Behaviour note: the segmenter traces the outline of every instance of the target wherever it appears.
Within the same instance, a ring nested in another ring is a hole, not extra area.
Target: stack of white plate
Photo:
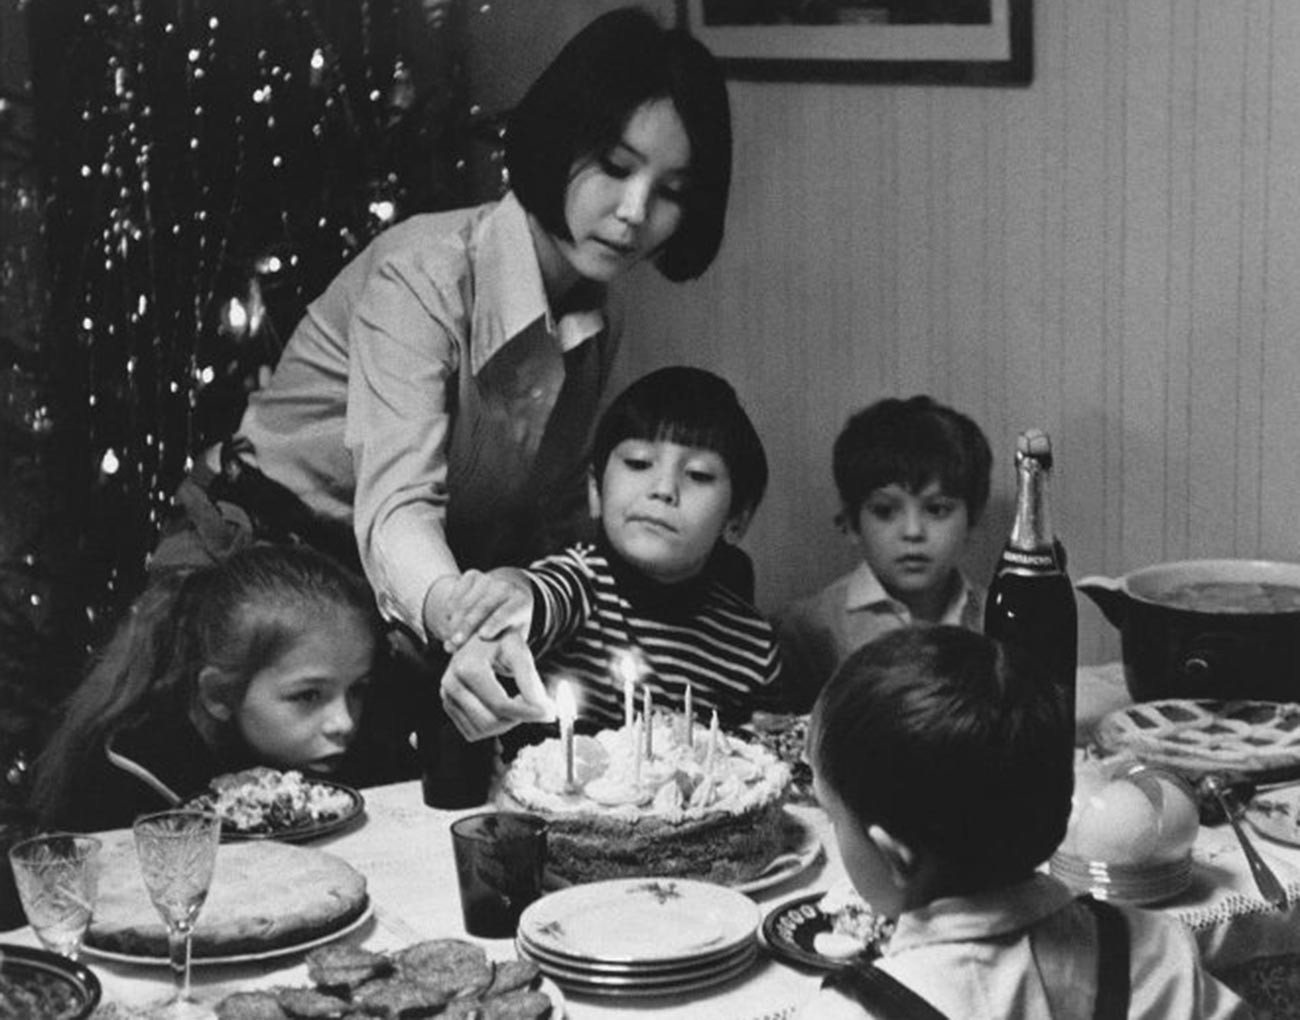
[[[1087,893],[1098,899],[1119,901],[1140,905],[1152,904],[1171,898],[1189,887],[1192,877],[1192,862],[1190,853],[1170,861],[1150,862],[1135,865],[1111,863],[1086,859],[1059,851],[1050,860],[1050,872],[1077,893]]]
[[[671,878],[640,878],[597,882],[570,887],[543,897],[524,910],[519,923],[516,942],[520,956],[533,960],[545,974],[570,991],[595,995],[636,996],[677,994],[712,986],[742,974],[753,965],[758,952],[757,929],[761,919],[757,905],[741,892],[709,883]]]

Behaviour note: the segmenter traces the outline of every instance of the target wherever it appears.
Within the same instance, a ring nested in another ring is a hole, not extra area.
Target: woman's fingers
[[[445,595],[445,608],[443,620],[444,649],[455,653],[476,630],[478,615],[484,611],[479,604],[486,594],[480,581],[486,577],[479,571],[469,570],[453,581]]]
[[[473,742],[490,738],[504,732],[513,727],[514,723],[505,723],[492,714],[474,697],[463,689],[455,689],[444,686],[442,690],[442,702],[447,715],[462,735],[468,740]]]
[[[503,592],[500,600],[477,628],[476,636],[489,640],[495,640],[503,637],[507,631],[513,630],[522,635],[528,634],[532,619],[533,601],[531,592],[510,588]]]
[[[555,717],[553,705],[536,670],[532,655],[522,637],[516,631],[509,631],[497,643],[475,639],[454,655],[441,681],[441,698],[450,718],[467,740],[479,740],[505,732],[521,722],[548,721]],[[498,677],[499,672],[513,676],[519,689],[517,696],[509,694]]]
[[[516,629],[505,633],[498,644],[497,661],[514,679],[519,692],[518,696],[510,699],[509,710],[518,721],[550,722],[556,718],[555,706],[537,671],[534,659],[524,639]]]
[[[531,598],[529,594],[503,580],[482,572],[471,570],[462,575],[452,586],[448,594],[444,646],[445,650],[454,653],[473,636],[480,636],[490,639],[497,638],[508,626],[517,626],[522,619],[525,627],[531,616]]]

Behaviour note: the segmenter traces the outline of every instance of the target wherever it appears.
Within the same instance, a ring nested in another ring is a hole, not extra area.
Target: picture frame
[[[741,0],[678,0],[678,20],[721,59],[731,77],[760,80],[856,81],[877,83],[1012,86],[1030,85],[1033,75],[1032,0]]]

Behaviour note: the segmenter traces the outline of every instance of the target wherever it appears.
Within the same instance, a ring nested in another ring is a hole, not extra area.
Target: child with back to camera
[[[816,793],[831,821],[845,868],[856,890],[876,913],[897,921],[879,960],[829,977],[802,1015],[812,1020],[860,1020],[864,1017],[1053,1018],[1127,1017],[1167,1020],[1250,1016],[1245,1004],[1202,969],[1195,939],[1181,923],[1153,912],[1077,898],[1058,880],[1036,870],[1065,836],[1074,780],[1071,759],[1057,752],[1073,740],[1073,726],[1048,680],[1021,654],[967,628],[916,624],[884,636],[853,654],[821,693],[813,710],[808,743]]]
[[[41,824],[83,830],[127,826],[141,812],[163,809],[202,791],[213,777],[258,765],[347,778],[375,653],[378,618],[365,583],[324,554],[305,547],[253,545],[210,567],[156,575],[98,656],[87,678],[71,696],[36,764],[31,806]]]
[[[443,703],[464,734],[476,740],[506,731],[513,724],[493,710],[506,699],[493,671],[578,679],[582,690],[582,722],[616,728],[623,723],[623,691],[614,658],[631,652],[651,671],[645,679],[658,705],[680,710],[688,679],[698,713],[717,709],[722,722],[742,723],[774,686],[781,666],[770,625],[709,568],[720,544],[741,540],[766,488],[767,466],[763,445],[729,383],[697,367],[668,367],[642,377],[623,391],[597,423],[589,480],[589,508],[601,531],[595,545],[577,545],[522,570],[506,568],[497,573],[516,590],[517,598],[491,615],[477,639],[457,652],[443,680]]]
[[[853,651],[882,634],[914,622],[947,623],[982,630],[983,589],[969,582],[958,563],[988,501],[992,456],[986,436],[971,418],[922,394],[908,399],[889,398],[877,402],[851,417],[833,444],[833,473],[842,506],[836,520],[857,547],[863,562],[814,595],[791,604],[778,616],[777,629],[785,662],[786,695],[791,709],[806,712],[821,687]]]

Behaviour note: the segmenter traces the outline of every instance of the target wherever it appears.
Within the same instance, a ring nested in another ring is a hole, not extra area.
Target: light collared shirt
[[[844,575],[810,597],[792,603],[777,617],[776,626],[785,665],[784,680],[791,708],[806,711],[822,687],[853,652],[881,635],[917,622],[905,604],[889,595],[868,564],[861,562],[856,569]],[[939,622],[982,632],[984,593],[959,572],[956,589]]]
[[[463,210],[414,216],[386,230],[346,267],[309,308],[285,348],[270,385],[252,394],[238,434],[252,444],[252,462],[324,518],[353,525],[361,562],[383,614],[424,636],[423,601],[433,581],[462,569],[528,561],[573,537],[560,527],[553,539],[543,534],[558,516],[581,511],[585,445],[616,348],[615,333],[607,328],[602,291],[594,291],[588,307],[553,320],[525,212],[512,194],[498,202]]]
[[[1040,874],[1020,884],[977,896],[946,898],[901,915],[878,966],[922,996],[950,1020],[1004,1020],[1011,1017],[1050,1017],[1054,1020],[1091,1020],[1096,989],[1097,939],[1091,913],[1059,880]],[[1130,1020],[1246,1020],[1252,1012],[1237,996],[1203,970],[1192,933],[1176,920],[1150,911],[1121,907],[1129,936]],[[800,1015],[819,1020],[859,1020],[871,1014],[837,990],[823,988]]]

